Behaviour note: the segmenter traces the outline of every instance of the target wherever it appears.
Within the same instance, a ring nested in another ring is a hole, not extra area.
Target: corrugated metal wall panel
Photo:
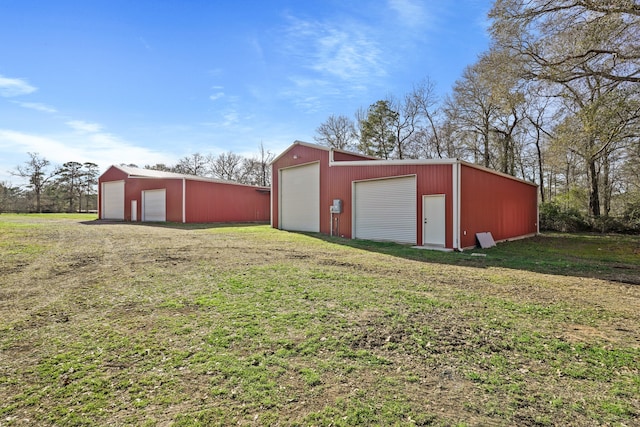
[[[320,167],[319,163],[311,163],[313,164],[303,165],[280,170],[280,206],[281,210],[280,219],[281,228],[286,230],[316,232],[320,232]]]
[[[238,222],[268,222],[270,215],[270,200],[268,187],[256,187],[236,184],[194,180],[170,177],[166,178],[143,178],[135,177],[129,178],[119,167],[112,166],[99,177],[99,217],[103,219],[104,197],[104,184],[118,180],[126,182],[123,200],[123,213],[119,219],[129,220],[133,218],[142,219],[142,192],[162,189],[166,190],[166,220],[173,222]],[[185,183],[184,211],[183,215],[183,182]],[[131,209],[137,206],[137,212],[132,214]]]
[[[320,197],[323,204],[327,194],[327,185],[329,154],[328,149],[315,148],[307,145],[294,144],[282,153],[272,165],[271,206],[271,226],[275,228],[281,228],[279,207],[280,193],[279,170],[298,165],[308,164],[315,161],[319,161],[320,173]],[[328,205],[326,208],[327,212],[325,213],[324,205],[320,204],[320,231],[329,235],[329,230]]]
[[[131,201],[134,200],[140,201],[137,204],[138,213],[137,218],[142,219],[142,191],[157,190],[166,189],[166,221],[175,222],[182,222],[182,179],[170,178],[155,178],[151,179],[147,178],[128,178],[126,182],[125,211],[125,219],[131,221]]]
[[[461,216],[460,220],[461,238],[461,247],[476,246],[475,234],[479,232],[492,232],[493,239],[497,241],[535,234],[537,233],[537,186],[501,176],[487,171],[465,165],[461,165],[461,194],[460,201]]]
[[[269,198],[269,191],[265,188],[260,188],[202,181],[186,180],[186,198],[185,202],[186,222],[191,223],[224,222],[265,222],[269,220],[270,205]]]
[[[417,225],[416,208],[416,181],[415,176],[356,182],[354,186],[353,202],[354,216],[354,228],[353,233],[355,238],[415,244],[417,239],[416,232]]]
[[[352,237],[352,227],[351,192],[352,182],[369,179],[399,176],[416,175],[416,196],[415,200],[416,212],[416,238],[417,244],[422,245],[422,195],[442,194],[446,195],[446,218],[451,218],[453,212],[452,207],[452,168],[450,164],[436,165],[409,165],[367,166],[365,161],[362,166],[333,166],[329,168],[328,190],[326,198],[327,210],[332,199],[342,199],[344,209],[342,214],[334,215],[334,223],[337,219],[338,225],[334,226],[334,230],[339,227],[339,235],[349,238]],[[447,221],[446,230],[446,247],[452,247],[452,221]],[[329,232],[329,221],[327,217],[327,235]],[[325,196],[321,200],[325,204]],[[326,221],[322,220],[323,226]]]
[[[123,171],[114,166],[110,166],[99,178],[99,180],[104,182],[111,181],[116,181],[125,179],[128,176]]]
[[[124,180],[127,175],[117,168],[111,165],[98,179],[98,211],[99,218],[104,219],[104,213],[103,209],[104,205],[103,195],[103,184],[107,182],[120,181]]]
[[[362,166],[329,166],[329,152],[322,147],[316,148],[305,145],[294,144],[281,154],[272,165],[272,212],[271,223],[274,228],[280,228],[279,197],[279,189],[278,174],[280,170],[291,166],[318,161],[320,165],[320,233],[331,234],[332,225],[335,234],[347,238],[352,238],[352,204],[351,200],[352,182],[361,180],[399,176],[416,175],[417,188],[415,204],[416,208],[416,235],[417,243],[421,245],[422,237],[422,195],[437,194],[446,194],[446,214],[449,219],[453,214],[452,202],[453,198],[452,187],[452,164],[419,165],[414,164],[376,165],[367,166],[365,159]],[[333,199],[341,199],[343,203],[343,213],[333,215],[333,225],[329,208],[332,203]],[[446,247],[452,247],[453,242],[452,221],[447,221],[446,232]]]

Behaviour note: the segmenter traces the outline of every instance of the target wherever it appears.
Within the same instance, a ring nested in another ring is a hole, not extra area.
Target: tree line
[[[158,164],[152,165],[145,165],[143,168],[164,171],[227,180],[249,185],[270,186],[271,182],[271,174],[270,163],[276,156],[265,148],[262,142],[258,148],[258,154],[247,157],[229,151],[217,155],[196,153],[179,159],[175,165]]]
[[[51,162],[37,153],[28,153],[29,159],[22,164],[15,167],[10,173],[25,180],[26,184],[22,186],[14,186],[5,182],[0,182],[0,212],[97,212],[97,188],[99,173],[97,164],[89,162],[82,163],[71,161],[53,168]],[[260,143],[258,154],[247,158],[229,151],[216,156],[197,153],[179,159],[175,165],[157,164],[144,166],[144,168],[227,180],[252,185],[269,186],[271,181],[270,163],[275,156]],[[135,163],[126,166],[138,167]]]
[[[97,202],[96,187],[99,173],[97,164],[90,162],[81,163],[73,161],[66,162],[52,170],[50,162],[38,154],[39,153],[28,153],[29,159],[9,173],[13,175],[26,179],[28,183],[22,187],[0,182],[0,212],[85,212],[97,210]]]
[[[640,6],[636,0],[496,0],[489,14],[491,47],[466,69],[444,98],[437,98],[434,83],[427,77],[402,96],[389,95],[355,112],[354,116],[330,115],[316,130],[315,141],[337,148],[353,150],[387,159],[422,158],[458,158],[537,183],[542,215],[549,212],[581,218],[583,225],[640,229]]]

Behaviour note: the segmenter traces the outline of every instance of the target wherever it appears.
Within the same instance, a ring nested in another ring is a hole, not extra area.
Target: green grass
[[[12,220],[19,219],[24,219],[28,221],[32,221],[34,219],[43,219],[58,220],[62,219],[79,220],[97,220],[97,214],[93,213],[41,213],[19,214],[8,214],[4,213],[0,215],[0,222],[3,218],[7,218]]]
[[[495,248],[483,249],[477,248],[461,252],[445,252],[417,250],[405,245],[401,245],[390,242],[375,242],[360,240],[348,240],[317,235],[320,239],[339,243],[348,246],[414,260],[483,268],[492,267],[499,267],[543,273],[585,277],[602,278],[636,284],[640,284],[640,237],[635,235],[546,233],[532,238],[499,243]],[[484,256],[473,256],[478,253]]]
[[[37,425],[202,425],[432,426],[499,425],[632,425],[640,415],[640,289],[636,286],[608,279],[610,267],[623,263],[634,275],[638,272],[632,249],[639,244],[639,236],[555,235],[497,245],[481,260],[464,253],[428,252],[394,244],[344,240],[284,232],[257,225],[178,227],[87,222],[83,219],[2,215],[0,219],[0,263],[5,273],[0,278],[0,424],[10,426]],[[543,266],[561,262],[569,256],[574,262],[560,271],[545,271]],[[584,271],[592,262],[604,266]]]

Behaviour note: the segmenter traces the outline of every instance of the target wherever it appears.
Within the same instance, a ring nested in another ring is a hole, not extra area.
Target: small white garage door
[[[417,239],[417,233],[416,180],[414,176],[356,182],[354,183],[353,206],[353,218],[354,238],[415,244]]]
[[[142,221],[151,222],[162,222],[166,221],[166,189],[160,189],[156,190],[148,190],[142,192]]]
[[[125,192],[125,185],[124,181],[115,181],[113,182],[106,182],[102,183],[102,219],[120,220],[124,220]]]
[[[320,168],[319,163],[312,164],[294,167],[281,170],[279,194],[280,196],[280,228],[286,230],[316,232],[320,232]]]

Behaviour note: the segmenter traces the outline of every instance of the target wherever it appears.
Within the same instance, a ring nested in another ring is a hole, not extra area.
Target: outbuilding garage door
[[[320,232],[320,194],[319,163],[312,164],[289,168],[281,170],[280,183],[280,228],[286,230],[316,232]]]
[[[106,182],[102,183],[102,219],[120,220],[124,220],[125,193],[124,188],[125,188],[124,181],[116,181],[112,182]]]
[[[143,191],[142,194],[143,206],[142,221],[148,221],[162,222],[166,221],[166,189],[160,189],[158,190],[151,190]]]
[[[355,182],[354,187],[353,201],[354,207],[354,238],[416,244],[417,224],[416,180],[414,176]]]

